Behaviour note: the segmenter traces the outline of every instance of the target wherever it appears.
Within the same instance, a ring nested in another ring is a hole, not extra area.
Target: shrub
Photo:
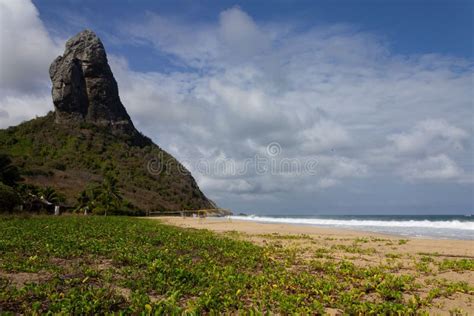
[[[18,195],[14,189],[0,182],[0,212],[9,212],[9,213],[13,212],[15,207],[21,204],[21,201]]]
[[[12,164],[10,157],[4,154],[0,154],[0,182],[4,183],[11,186],[21,179],[18,168]]]

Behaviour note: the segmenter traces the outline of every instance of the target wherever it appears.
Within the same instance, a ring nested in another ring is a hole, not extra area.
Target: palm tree
[[[0,154],[0,181],[9,186],[14,186],[17,181],[21,180],[20,174],[18,168],[12,164],[10,157],[4,154]]]
[[[118,188],[118,182],[116,178],[112,174],[108,173],[105,178],[100,188],[99,200],[101,204],[104,208],[105,216],[107,216],[107,212],[113,208],[119,206],[122,200],[122,197]]]
[[[50,203],[54,204],[58,204],[62,200],[61,198],[55,190],[51,187],[46,187],[40,191],[40,197]]]
[[[76,212],[85,210],[85,215],[87,214],[87,210],[89,206],[90,200],[87,190],[82,190],[84,191],[81,191],[77,198],[78,204],[75,210]]]
[[[79,194],[78,199],[77,197],[78,204],[76,208],[76,211],[80,211],[84,210],[84,214],[87,215],[87,211],[92,211],[96,206],[99,194],[99,187],[94,185],[95,186],[89,186]]]

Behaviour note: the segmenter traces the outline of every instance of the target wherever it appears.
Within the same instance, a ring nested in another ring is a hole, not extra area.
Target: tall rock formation
[[[52,83],[52,96],[55,108],[55,119],[57,123],[67,123],[71,121],[83,121],[102,126],[109,126],[114,131],[123,131],[127,133],[137,133],[132,122],[120,99],[117,84],[109,65],[104,47],[101,41],[93,31],[84,30],[67,41],[65,50],[63,55],[56,58],[51,65],[49,70]]]
[[[53,84],[52,93],[55,111],[43,117],[36,118],[5,130],[0,129],[0,150],[11,157],[15,164],[21,167],[24,182],[42,187],[51,186],[63,195],[70,206],[76,205],[78,195],[83,190],[102,181],[106,170],[112,171],[117,178],[119,187],[124,198],[128,203],[124,208],[138,212],[164,210],[207,209],[216,207],[201,191],[192,175],[173,157],[136,130],[119,97],[117,84],[108,63],[105,49],[99,38],[92,31],[86,30],[67,40],[65,52],[50,65],[50,76]]]

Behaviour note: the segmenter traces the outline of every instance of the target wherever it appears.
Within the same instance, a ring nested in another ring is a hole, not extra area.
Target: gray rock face
[[[95,33],[89,30],[84,30],[67,41],[65,50],[63,55],[56,58],[51,65],[49,70],[52,83],[52,96],[55,107],[56,123],[67,123],[73,121],[84,121],[103,126],[109,126],[116,130],[136,133],[134,126],[119,97],[117,84],[108,63],[106,53],[102,43]]]

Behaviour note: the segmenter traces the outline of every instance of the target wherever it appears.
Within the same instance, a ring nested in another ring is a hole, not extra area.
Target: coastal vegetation
[[[349,314],[389,314],[408,315],[423,314],[438,304],[439,299],[459,295],[473,296],[474,288],[468,282],[443,279],[436,274],[439,269],[463,274],[473,270],[473,259],[463,258],[446,260],[430,256],[431,260],[404,254],[399,258],[391,255],[381,262],[359,262],[377,250],[377,244],[384,241],[335,240],[330,243],[344,245],[358,244],[357,252],[345,247],[322,246],[328,241],[304,235],[278,239],[278,235],[257,236],[261,242],[250,242],[245,234],[234,232],[219,235],[210,231],[180,228],[163,224],[157,221],[126,217],[77,216],[43,217],[0,216],[0,305],[4,312],[33,314],[50,312],[84,314],[117,312],[150,314],[163,313],[169,314],[230,313],[241,311],[252,314],[271,313],[322,313],[337,311]],[[427,262],[433,270],[416,272],[407,269],[405,262]],[[449,309],[455,314],[464,312],[459,305]],[[310,247],[302,248],[307,242],[322,250],[314,251]],[[368,252],[360,249],[373,249]]]
[[[0,188],[0,212],[21,214],[26,212],[47,213],[52,211],[56,205],[63,205],[66,199],[65,196],[49,186],[43,187],[31,184],[22,183],[19,168],[12,164],[11,160],[7,155],[1,154],[0,159]],[[129,202],[123,198],[118,185],[118,181],[113,169],[110,168],[106,170],[104,178],[101,183],[91,183],[78,195],[74,210],[70,207],[70,211],[75,213],[79,212],[108,215],[106,213],[120,215],[143,215],[144,213],[137,209]]]
[[[18,175],[23,179],[19,184],[26,184],[37,189],[53,188],[63,199],[62,203],[72,208],[79,206],[78,197],[85,191],[91,191],[92,187],[102,186],[112,174],[116,186],[121,193],[124,202],[119,210],[124,213],[140,215],[149,210],[153,211],[210,208],[209,202],[199,189],[189,173],[171,156],[154,144],[143,146],[136,146],[124,135],[113,135],[105,128],[84,123],[65,126],[54,123],[54,112],[44,117],[37,118],[6,130],[0,130],[0,153],[5,157],[18,173],[10,175],[11,170],[7,169],[4,174],[14,181],[9,184],[0,179],[5,184],[12,186],[19,181]],[[150,162],[167,167],[160,173],[154,173],[147,168]]]

